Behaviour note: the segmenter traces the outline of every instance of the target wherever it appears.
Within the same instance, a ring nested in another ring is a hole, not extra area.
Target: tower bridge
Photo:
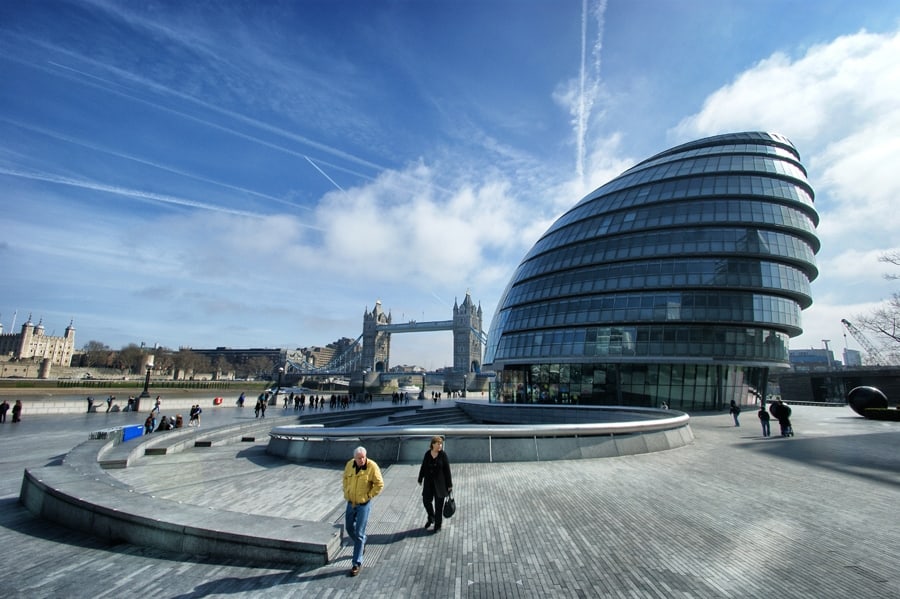
[[[390,344],[392,334],[444,331],[453,331],[453,368],[444,383],[452,390],[466,390],[481,371],[483,350],[487,338],[482,328],[483,313],[480,304],[476,306],[468,290],[462,303],[454,302],[452,320],[393,323],[391,314],[384,312],[379,299],[371,311],[367,308],[363,316],[363,332],[350,346],[330,360],[328,364],[320,366],[303,361],[287,360],[286,374],[290,377],[308,377],[341,375],[351,377],[351,387],[366,388],[381,383],[381,376],[390,370]]]

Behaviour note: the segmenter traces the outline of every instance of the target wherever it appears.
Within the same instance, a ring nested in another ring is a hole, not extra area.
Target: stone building
[[[36,325],[32,322],[30,314],[27,322],[23,324],[20,333],[3,333],[0,324],[0,360],[39,363],[45,362],[51,366],[70,367],[75,349],[75,328],[71,322],[66,328],[64,336],[49,336],[45,334],[45,329],[41,321]]]

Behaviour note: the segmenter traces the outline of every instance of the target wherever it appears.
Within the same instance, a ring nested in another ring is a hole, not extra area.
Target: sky
[[[680,143],[720,133],[760,130],[786,135],[798,148],[816,193],[821,248],[813,306],[803,312],[803,335],[790,341],[793,348],[862,349],[839,322],[871,311],[898,289],[880,255],[898,249],[900,178],[900,2],[892,0],[488,0],[160,2],[34,0],[0,3],[0,317],[4,333],[17,332],[29,316],[54,336],[74,322],[77,348],[95,340],[117,349],[131,343],[169,347],[298,348],[360,336],[364,313],[379,301],[395,322],[447,320],[468,292],[483,311],[485,332],[514,269],[545,230],[582,197],[645,158]],[[391,365],[452,366],[452,333],[393,334]]]

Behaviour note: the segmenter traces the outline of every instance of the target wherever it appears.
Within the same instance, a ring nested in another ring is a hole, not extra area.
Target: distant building
[[[833,369],[841,366],[841,362],[835,360],[832,350],[808,348],[810,349],[793,349],[789,350],[789,358],[791,366],[794,370],[807,370],[816,369],[818,370]]]
[[[7,361],[25,361],[40,362],[47,360],[49,365],[69,367],[75,350],[75,328],[71,322],[65,330],[64,336],[49,336],[45,334],[45,329],[41,321],[36,325],[33,324],[29,315],[28,321],[22,325],[21,333],[2,333],[2,325],[0,325],[0,356]]]
[[[862,366],[862,356],[860,351],[845,348],[843,351],[843,361],[845,366],[850,367],[857,367]]]

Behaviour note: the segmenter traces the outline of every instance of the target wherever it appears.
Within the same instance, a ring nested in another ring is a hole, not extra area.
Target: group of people
[[[345,526],[347,534],[354,544],[350,572],[350,576],[357,576],[361,572],[366,539],[366,531],[372,500],[384,490],[384,481],[378,464],[367,457],[367,450],[362,446],[355,448],[353,458],[346,463],[343,475],[343,491],[346,502],[345,517]],[[433,526],[433,534],[442,530],[444,505],[447,498],[451,496],[453,486],[449,458],[443,448],[444,438],[438,435],[431,438],[430,447],[424,454],[418,475],[418,482],[422,487],[422,497],[427,516],[427,520],[424,527],[426,531]]]
[[[21,421],[21,415],[23,407],[21,400],[16,400],[11,409],[12,413],[12,422],[17,423]],[[7,421],[7,414],[10,410],[9,402],[4,399],[2,403],[0,403],[0,423],[3,423]]]
[[[199,404],[196,404],[191,407],[189,414],[189,421],[188,425],[193,426],[200,427],[200,414],[202,413],[202,409]]]
[[[792,409],[780,399],[776,399],[770,403],[769,411],[774,418],[778,420],[782,437],[788,437],[793,436],[793,430],[791,420]],[[769,412],[768,414],[763,407],[758,414],[762,424],[764,437],[770,436]]]
[[[794,436],[790,417],[792,412],[791,408],[780,399],[775,399],[770,404],[769,411],[764,407],[760,408],[757,414],[761,424],[763,437],[768,437],[771,435],[770,414],[779,422],[782,437]],[[736,427],[740,427],[739,416],[742,408],[733,400],[731,400],[729,411]]]
[[[763,437],[769,437],[771,434],[770,413],[779,423],[782,437],[794,436],[790,418],[792,413],[791,408],[780,399],[772,400],[768,412],[764,406],[758,410],[757,414],[761,424]],[[729,412],[732,416],[734,422],[734,426],[740,427],[739,418],[741,408],[732,399]]]

